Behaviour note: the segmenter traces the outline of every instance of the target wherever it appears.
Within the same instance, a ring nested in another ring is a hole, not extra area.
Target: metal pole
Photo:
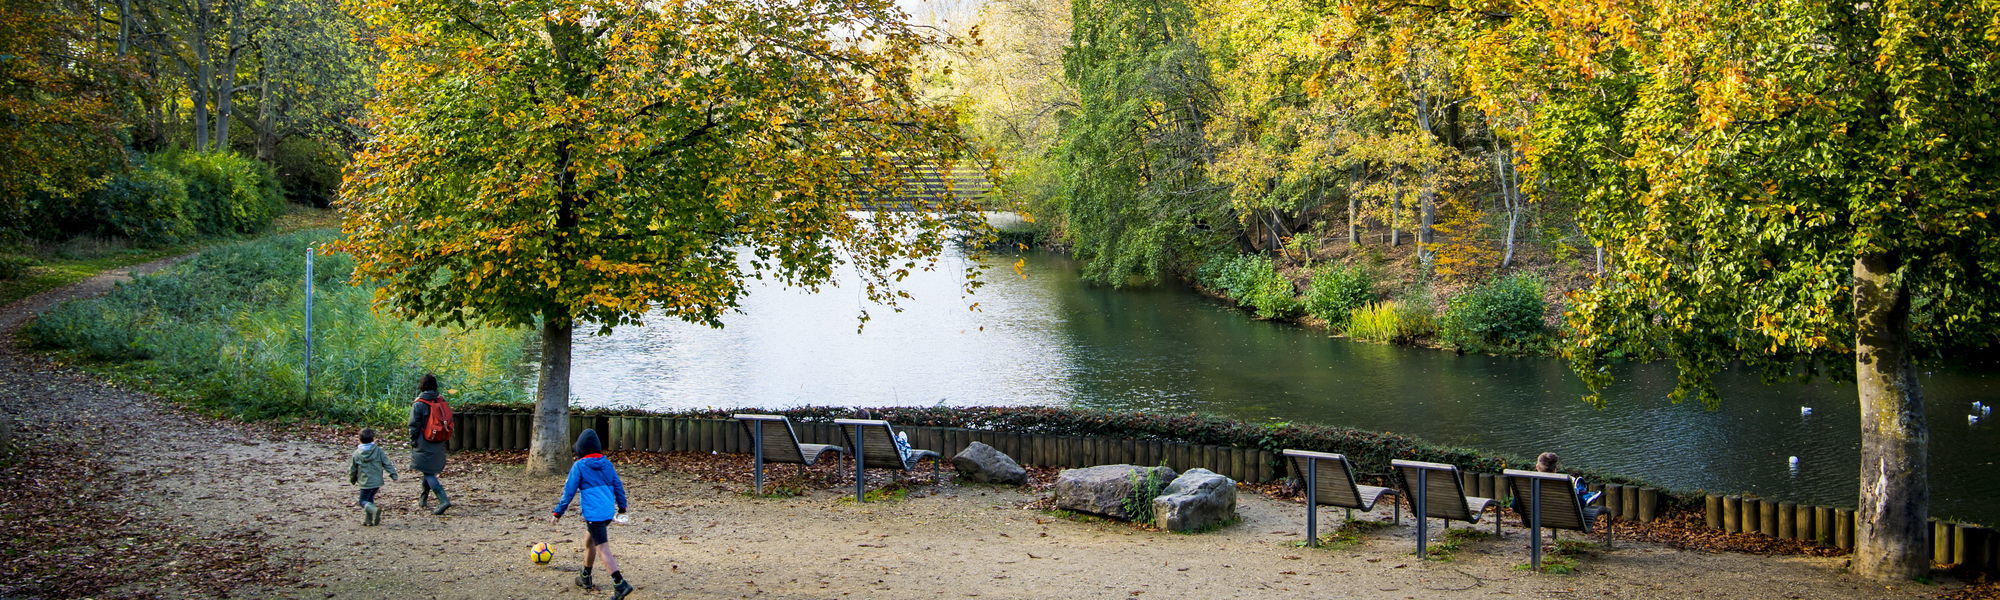
[[[1307,546],[1312,547],[1318,547],[1317,523],[1316,481],[1317,467],[1317,459],[1307,458],[1308,469],[1306,475],[1306,502],[1308,506],[1307,531]]]
[[[306,402],[311,403],[311,383],[312,377],[311,366],[313,327],[312,321],[314,270],[314,252],[309,244],[306,249],[305,266],[304,299],[304,355],[303,368]]]
[[[1416,518],[1417,554],[1418,560],[1425,560],[1426,556],[1428,515],[1426,509],[1427,475],[1428,469],[1416,469],[1416,478],[1413,502],[1413,513]]]
[[[764,447],[762,442],[763,436],[763,422],[757,421],[752,429],[753,453],[755,480],[755,493],[761,496],[764,480]]]
[[[1531,569],[1535,572],[1540,572],[1541,555],[1540,540],[1541,527],[1540,523],[1541,485],[1542,480],[1538,478],[1531,478],[1530,513],[1529,517],[1531,534],[1530,544],[1531,548]]]
[[[865,453],[861,450],[862,435],[862,425],[852,425],[855,462],[855,498],[857,504],[864,502],[865,484]]]

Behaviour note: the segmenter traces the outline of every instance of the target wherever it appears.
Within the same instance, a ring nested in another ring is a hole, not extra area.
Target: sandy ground
[[[1575,575],[1533,574],[1514,569],[1527,561],[1526,532],[1510,525],[1504,538],[1471,541],[1450,561],[1414,561],[1411,522],[1364,534],[1361,544],[1343,549],[1295,547],[1303,531],[1303,506],[1246,493],[1240,499],[1241,522],[1202,536],[1143,531],[1122,524],[1071,520],[1025,507],[1039,496],[1021,489],[969,485],[915,486],[907,499],[856,505],[834,484],[789,498],[751,497],[741,484],[714,481],[673,466],[702,460],[622,457],[634,521],[611,528],[612,545],[639,598],[1488,598],[1932,598],[1957,584],[1881,586],[1843,575],[1839,559],[1695,552],[1625,541],[1582,557]],[[546,519],[562,482],[523,476],[506,455],[459,455],[444,475],[456,506],[443,517],[412,508],[419,486],[411,476],[383,488],[383,526],[364,528],[344,472],[352,442],[328,434],[214,420],[190,414],[147,395],[113,387],[7,345],[0,352],[0,404],[26,444],[62,444],[87,450],[122,482],[118,501],[98,509],[116,511],[136,527],[174,528],[181,535],[216,540],[246,539],[266,557],[253,567],[288,570],[277,583],[201,584],[162,561],[96,567],[145,571],[102,596],[215,596],[313,598],[577,598],[609,595],[583,592],[569,585],[581,562],[582,525],[573,516],[556,525]],[[8,307],[0,316],[0,332],[10,333],[27,313],[109,286],[109,276]],[[558,551],[554,565],[534,566],[526,551],[535,542],[550,542]],[[35,582],[0,582],[0,597],[32,594]],[[401,446],[390,443],[391,455],[406,464]],[[1335,522],[1341,512],[1328,509],[1321,522]]]

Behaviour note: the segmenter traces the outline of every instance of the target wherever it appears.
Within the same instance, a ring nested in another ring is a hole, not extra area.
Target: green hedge
[[[1533,469],[1533,460],[1482,452],[1472,449],[1431,444],[1413,436],[1340,427],[1283,422],[1255,424],[1213,415],[1134,412],[1039,406],[999,407],[930,407],[866,408],[867,418],[885,419],[899,426],[946,427],[1060,436],[1092,436],[1251,448],[1274,452],[1297,449],[1345,454],[1364,473],[1388,475],[1390,459],[1410,459],[1454,464],[1472,471],[1496,473],[1505,468]],[[748,412],[783,415],[799,422],[831,422],[835,419],[859,417],[864,410],[848,407],[803,407],[777,410],[759,408],[707,409],[656,412],[633,409],[571,409],[575,416],[644,416],[727,419],[733,414]],[[459,412],[529,413],[533,407],[521,404],[467,404],[456,407]],[[1637,479],[1592,472],[1577,472],[1595,482],[1646,485]]]

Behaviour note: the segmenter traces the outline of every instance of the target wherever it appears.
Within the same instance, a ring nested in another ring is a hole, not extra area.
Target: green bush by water
[[[1320,270],[1314,276],[1307,291],[1304,302],[1304,308],[1306,312],[1325,321],[1335,329],[1346,328],[1351,311],[1365,305],[1374,299],[1374,281],[1367,271],[1357,266],[1331,266]]]
[[[1197,272],[1197,278],[1204,286],[1221,291],[1242,306],[1253,310],[1259,318],[1269,319],[1290,317],[1298,314],[1301,306],[1291,282],[1277,272],[1272,259],[1246,254],[1222,253],[1211,257]]]
[[[1440,324],[1440,336],[1446,343],[1467,351],[1516,353],[1535,351],[1546,343],[1546,329],[1543,319],[1545,308],[1541,282],[1533,276],[1516,274],[1488,282],[1470,289],[1450,299],[1447,310]]]
[[[353,262],[346,255],[317,256],[315,270],[313,389],[308,397],[302,361],[304,341],[302,316],[304,256],[307,246],[332,240],[333,231],[316,230],[215,247],[167,270],[119,286],[103,297],[68,303],[46,313],[23,329],[28,341],[42,347],[64,349],[125,368],[199,407],[244,418],[300,418],[359,423],[395,422],[403,418],[421,373],[435,372],[455,402],[527,403],[529,394],[513,377],[528,335],[521,330],[427,328],[370,311],[373,289],[348,285]]]
[[[1427,302],[1412,297],[1393,301],[1372,303],[1351,311],[1347,327],[1348,334],[1354,338],[1367,341],[1410,344],[1436,334],[1437,328],[1434,313]]]

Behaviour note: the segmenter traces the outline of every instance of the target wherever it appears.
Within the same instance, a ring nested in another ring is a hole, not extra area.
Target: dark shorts
[[[366,488],[359,491],[359,501],[362,503],[369,503],[373,502],[376,495],[380,488]]]
[[[591,544],[602,544],[608,542],[608,526],[612,521],[602,521],[586,522],[589,538]]]

